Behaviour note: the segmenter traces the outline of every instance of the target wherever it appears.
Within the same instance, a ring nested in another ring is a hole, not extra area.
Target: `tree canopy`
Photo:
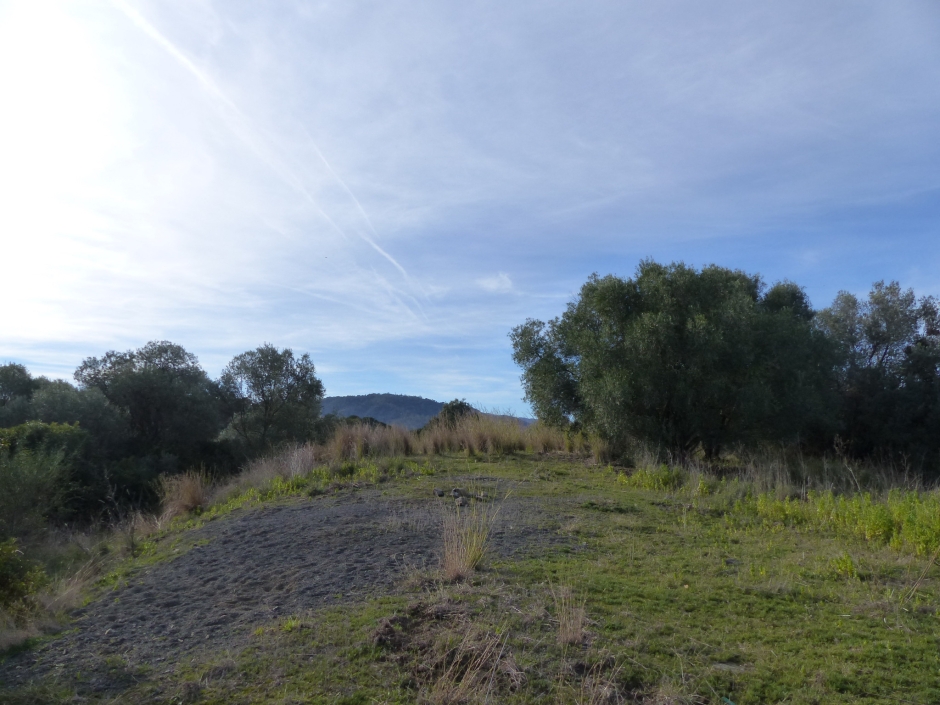
[[[827,339],[813,326],[813,313],[803,290],[787,281],[766,289],[759,277],[712,265],[699,271],[683,264],[662,265],[644,260],[632,279],[592,276],[562,316],[546,323],[531,319],[511,332],[514,361],[521,366],[525,395],[541,420],[556,424],[576,423],[623,448],[635,438],[684,455],[701,448],[707,457],[715,457],[728,445],[753,439],[789,439],[805,428],[830,424],[831,350]]]
[[[138,349],[124,352],[109,351],[99,358],[91,357],[83,361],[73,376],[82,388],[98,388],[110,404],[126,415],[134,438],[143,453],[160,451],[189,456],[200,444],[213,440],[224,425],[219,389],[200,366],[196,357],[180,346],[166,341],[153,341]]]
[[[832,306],[818,313],[819,326],[839,350],[837,373],[842,401],[842,421],[840,431],[850,450],[857,455],[876,455],[903,456],[904,462],[919,466],[937,464],[940,453],[940,319],[937,302],[933,297],[917,298],[911,289],[903,290],[898,282],[875,282],[866,300],[847,292],[839,292]]]
[[[308,440],[315,435],[324,389],[322,382],[316,377],[314,364],[306,353],[296,359],[291,349],[278,350],[274,345],[266,344],[254,350],[243,353],[233,358],[221,375],[220,383],[234,410],[230,427],[245,444],[254,451],[261,451],[279,443]]]

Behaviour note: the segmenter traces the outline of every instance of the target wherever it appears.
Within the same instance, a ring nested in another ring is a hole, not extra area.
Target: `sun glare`
[[[67,12],[61,3],[31,1],[10,3],[0,10],[0,92],[3,108],[0,112],[0,232],[6,257],[12,262],[42,262],[42,283],[47,294],[55,293],[48,288],[61,287],[74,269],[79,241],[94,236],[96,224],[89,222],[88,202],[99,196],[104,186],[101,175],[114,156],[119,139],[117,101],[90,25]],[[0,287],[12,294],[37,287],[37,271],[31,267],[7,267]],[[7,321],[7,334],[15,335],[35,312],[25,309],[43,305],[32,296],[30,305],[19,308],[18,320]]]

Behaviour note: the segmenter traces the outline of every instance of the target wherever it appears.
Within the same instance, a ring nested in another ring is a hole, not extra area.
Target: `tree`
[[[90,434],[89,442],[92,446],[97,457],[120,457],[126,453],[130,434],[128,415],[109,402],[99,387],[77,388],[64,380],[49,380],[41,377],[29,405],[29,419],[50,423],[69,424],[76,423]]]
[[[252,452],[260,452],[280,443],[306,441],[315,435],[324,389],[322,382],[315,375],[315,367],[308,354],[295,358],[292,349],[279,350],[271,344],[265,344],[255,350],[237,355],[225,368],[220,379],[221,386],[230,402],[234,412],[230,427]]]
[[[458,399],[445,403],[441,409],[435,417],[431,419],[427,426],[443,426],[452,429],[456,428],[461,419],[468,416],[474,416],[480,413],[464,400]]]
[[[23,423],[28,417],[28,402],[35,388],[36,383],[25,366],[17,363],[0,364],[0,427],[8,427]]]
[[[139,454],[170,453],[191,461],[197,456],[201,445],[214,440],[224,425],[221,396],[217,385],[211,381],[199,364],[197,358],[180,346],[166,341],[153,341],[139,349],[125,352],[109,351],[100,358],[87,358],[75,372],[75,379],[83,389],[94,388],[99,389],[109,403],[126,415]]]
[[[917,298],[911,289],[903,290],[899,283],[878,281],[864,300],[841,290],[830,307],[820,312],[817,322],[820,328],[833,342],[839,351],[838,378],[842,401],[840,432],[852,453],[859,456],[882,455],[903,456],[923,466],[936,464],[940,445],[940,317],[936,300],[932,297]]]
[[[827,412],[827,342],[812,324],[812,310],[801,288],[786,281],[765,292],[760,277],[711,265],[699,271],[680,263],[667,266],[644,260],[633,279],[593,275],[561,317],[545,323],[531,319],[511,332],[515,363],[520,364],[526,397],[542,421],[555,424],[577,423],[621,448],[636,438],[683,455],[700,449],[711,459],[732,443],[795,438],[802,429],[825,420]]]

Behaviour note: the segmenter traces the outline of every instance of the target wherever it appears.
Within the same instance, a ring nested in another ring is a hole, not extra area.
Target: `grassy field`
[[[698,476],[665,468],[626,470],[596,465],[574,455],[518,453],[470,457],[455,455],[350,464],[339,475],[318,470],[227,495],[199,516],[181,517],[147,544],[146,555],[166,554],[161,545],[178,545],[189,528],[263,502],[319,501],[321,493],[357,491],[356,485],[379,484],[386,496],[433,497],[431,488],[469,483],[513,485],[512,499],[537,500],[551,517],[543,527],[561,540],[510,560],[487,555],[467,579],[448,582],[440,569],[405,570],[394,593],[257,624],[248,647],[233,652],[225,650],[157,672],[136,671],[116,659],[114,669],[128,669],[127,688],[119,694],[84,694],[81,702],[250,703],[618,703],[940,703],[940,572],[934,566],[936,498],[931,492],[845,499],[820,493],[790,499],[756,492],[745,483]],[[50,683],[29,689],[0,691],[0,700],[12,703],[75,702],[72,687]],[[486,510],[512,526],[512,502],[489,498]]]

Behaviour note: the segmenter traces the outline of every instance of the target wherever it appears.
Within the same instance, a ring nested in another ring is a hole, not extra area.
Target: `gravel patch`
[[[132,578],[128,586],[111,591],[73,614],[74,621],[69,632],[31,651],[12,656],[0,665],[0,683],[8,687],[55,681],[72,686],[85,693],[116,691],[155,672],[168,672],[202,654],[234,652],[244,647],[253,629],[272,620],[339,602],[352,602],[397,591],[403,577],[417,568],[438,567],[441,541],[440,511],[451,510],[453,499],[432,497],[425,500],[389,499],[376,490],[363,490],[241,512],[209,523],[191,533],[193,541],[206,541],[173,559],[155,564]],[[553,522],[535,501],[510,498],[503,502],[491,536],[491,550],[501,556],[533,552],[564,541],[550,526]]]

